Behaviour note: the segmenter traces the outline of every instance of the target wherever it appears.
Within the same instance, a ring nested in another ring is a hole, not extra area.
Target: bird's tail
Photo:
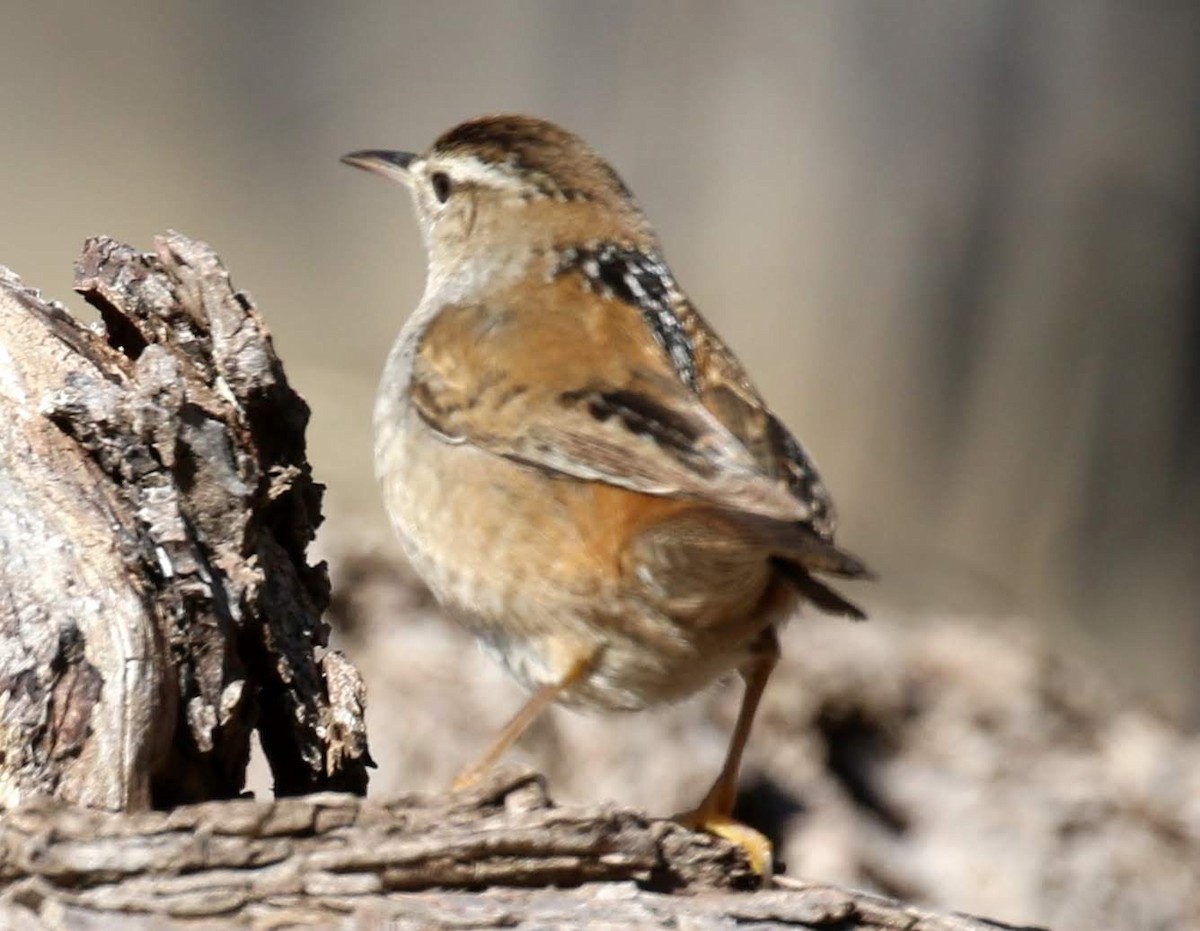
[[[817,579],[803,566],[776,556],[773,561],[780,574],[807,600],[826,613],[847,617],[853,620],[866,620],[866,615],[863,610]],[[871,574],[862,567],[864,571],[847,577],[856,578],[871,578]]]
[[[858,620],[865,619],[866,615],[861,609],[815,577],[814,573],[848,579],[865,580],[875,579],[875,575],[860,559],[846,552],[805,526],[777,524],[773,529],[772,559],[778,571],[802,596],[825,612]]]

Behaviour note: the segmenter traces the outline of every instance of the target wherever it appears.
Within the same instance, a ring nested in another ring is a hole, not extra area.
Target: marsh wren
[[[745,693],[724,766],[704,800],[677,819],[741,843],[759,872],[769,873],[772,852],[766,838],[732,819],[741,756],[761,694],[780,653],[776,630],[802,601],[856,619],[864,615],[817,576],[865,577],[865,565],[833,544],[833,504],[809,457],[763,400],[738,361],[687,299],[665,262],[654,231],[619,175],[574,134],[541,119],[511,115],[475,118],[446,132],[424,153],[372,150],[350,153],[342,161],[400,182],[410,189],[428,256],[427,288],[388,356],[375,405],[375,463],[388,511],[412,565],[443,604],[533,695],[459,784],[476,779],[553,702],[625,712],[683,698],[732,670],[744,677]]]

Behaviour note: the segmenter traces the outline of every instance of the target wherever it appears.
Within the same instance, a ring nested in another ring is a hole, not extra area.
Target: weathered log
[[[5,269],[0,277],[0,583],[6,595],[0,602],[0,806],[10,807],[31,794],[49,794],[81,805],[126,810],[235,796],[242,790],[252,730],[257,726],[280,795],[331,789],[365,791],[367,762],[360,681],[345,659],[324,649],[328,630],[321,617],[330,595],[324,566],[309,566],[304,552],[319,523],[321,493],[304,456],[308,407],[288,384],[266,328],[248,296],[235,290],[217,256],[203,244],[172,234],[158,239],[151,255],[102,237],[88,242],[76,269],[76,288],[99,310],[102,323],[87,329],[57,304],[46,302]]]
[[[552,807],[537,775],[501,771],[473,790],[444,796],[409,796],[380,805],[333,793],[267,802],[245,800],[184,806],[169,813],[152,812],[120,816],[49,803],[21,808],[0,819],[0,916],[16,927],[97,927],[118,914],[124,927],[292,927],[296,926],[399,927],[642,927],[660,925],[714,928],[752,922],[762,928],[907,929],[911,931],[983,931],[1007,927],[963,916],[940,914],[880,897],[826,885],[785,881],[782,888],[749,894],[733,891],[756,883],[739,851],[723,841],[620,808],[576,809]]]

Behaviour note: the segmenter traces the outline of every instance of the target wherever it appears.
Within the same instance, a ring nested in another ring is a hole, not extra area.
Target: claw
[[[773,874],[773,846],[767,837],[755,829],[728,816],[713,812],[706,812],[702,808],[676,815],[672,820],[690,829],[703,831],[720,837],[741,848],[747,856],[752,870],[762,878],[764,887],[770,887]]]
[[[477,772],[471,771],[467,771],[457,775],[451,784],[450,790],[453,792],[458,792],[466,790],[476,785],[480,780],[480,776]]]

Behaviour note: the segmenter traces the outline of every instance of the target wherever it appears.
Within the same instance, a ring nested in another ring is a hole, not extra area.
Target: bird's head
[[[654,236],[632,195],[613,168],[576,135],[548,121],[519,115],[477,117],[443,133],[425,153],[384,150],[359,150],[343,157],[342,162],[399,181],[409,187],[428,252],[431,275],[478,262],[486,257],[532,250],[561,250],[596,241],[621,243],[648,252],[654,245]]]

